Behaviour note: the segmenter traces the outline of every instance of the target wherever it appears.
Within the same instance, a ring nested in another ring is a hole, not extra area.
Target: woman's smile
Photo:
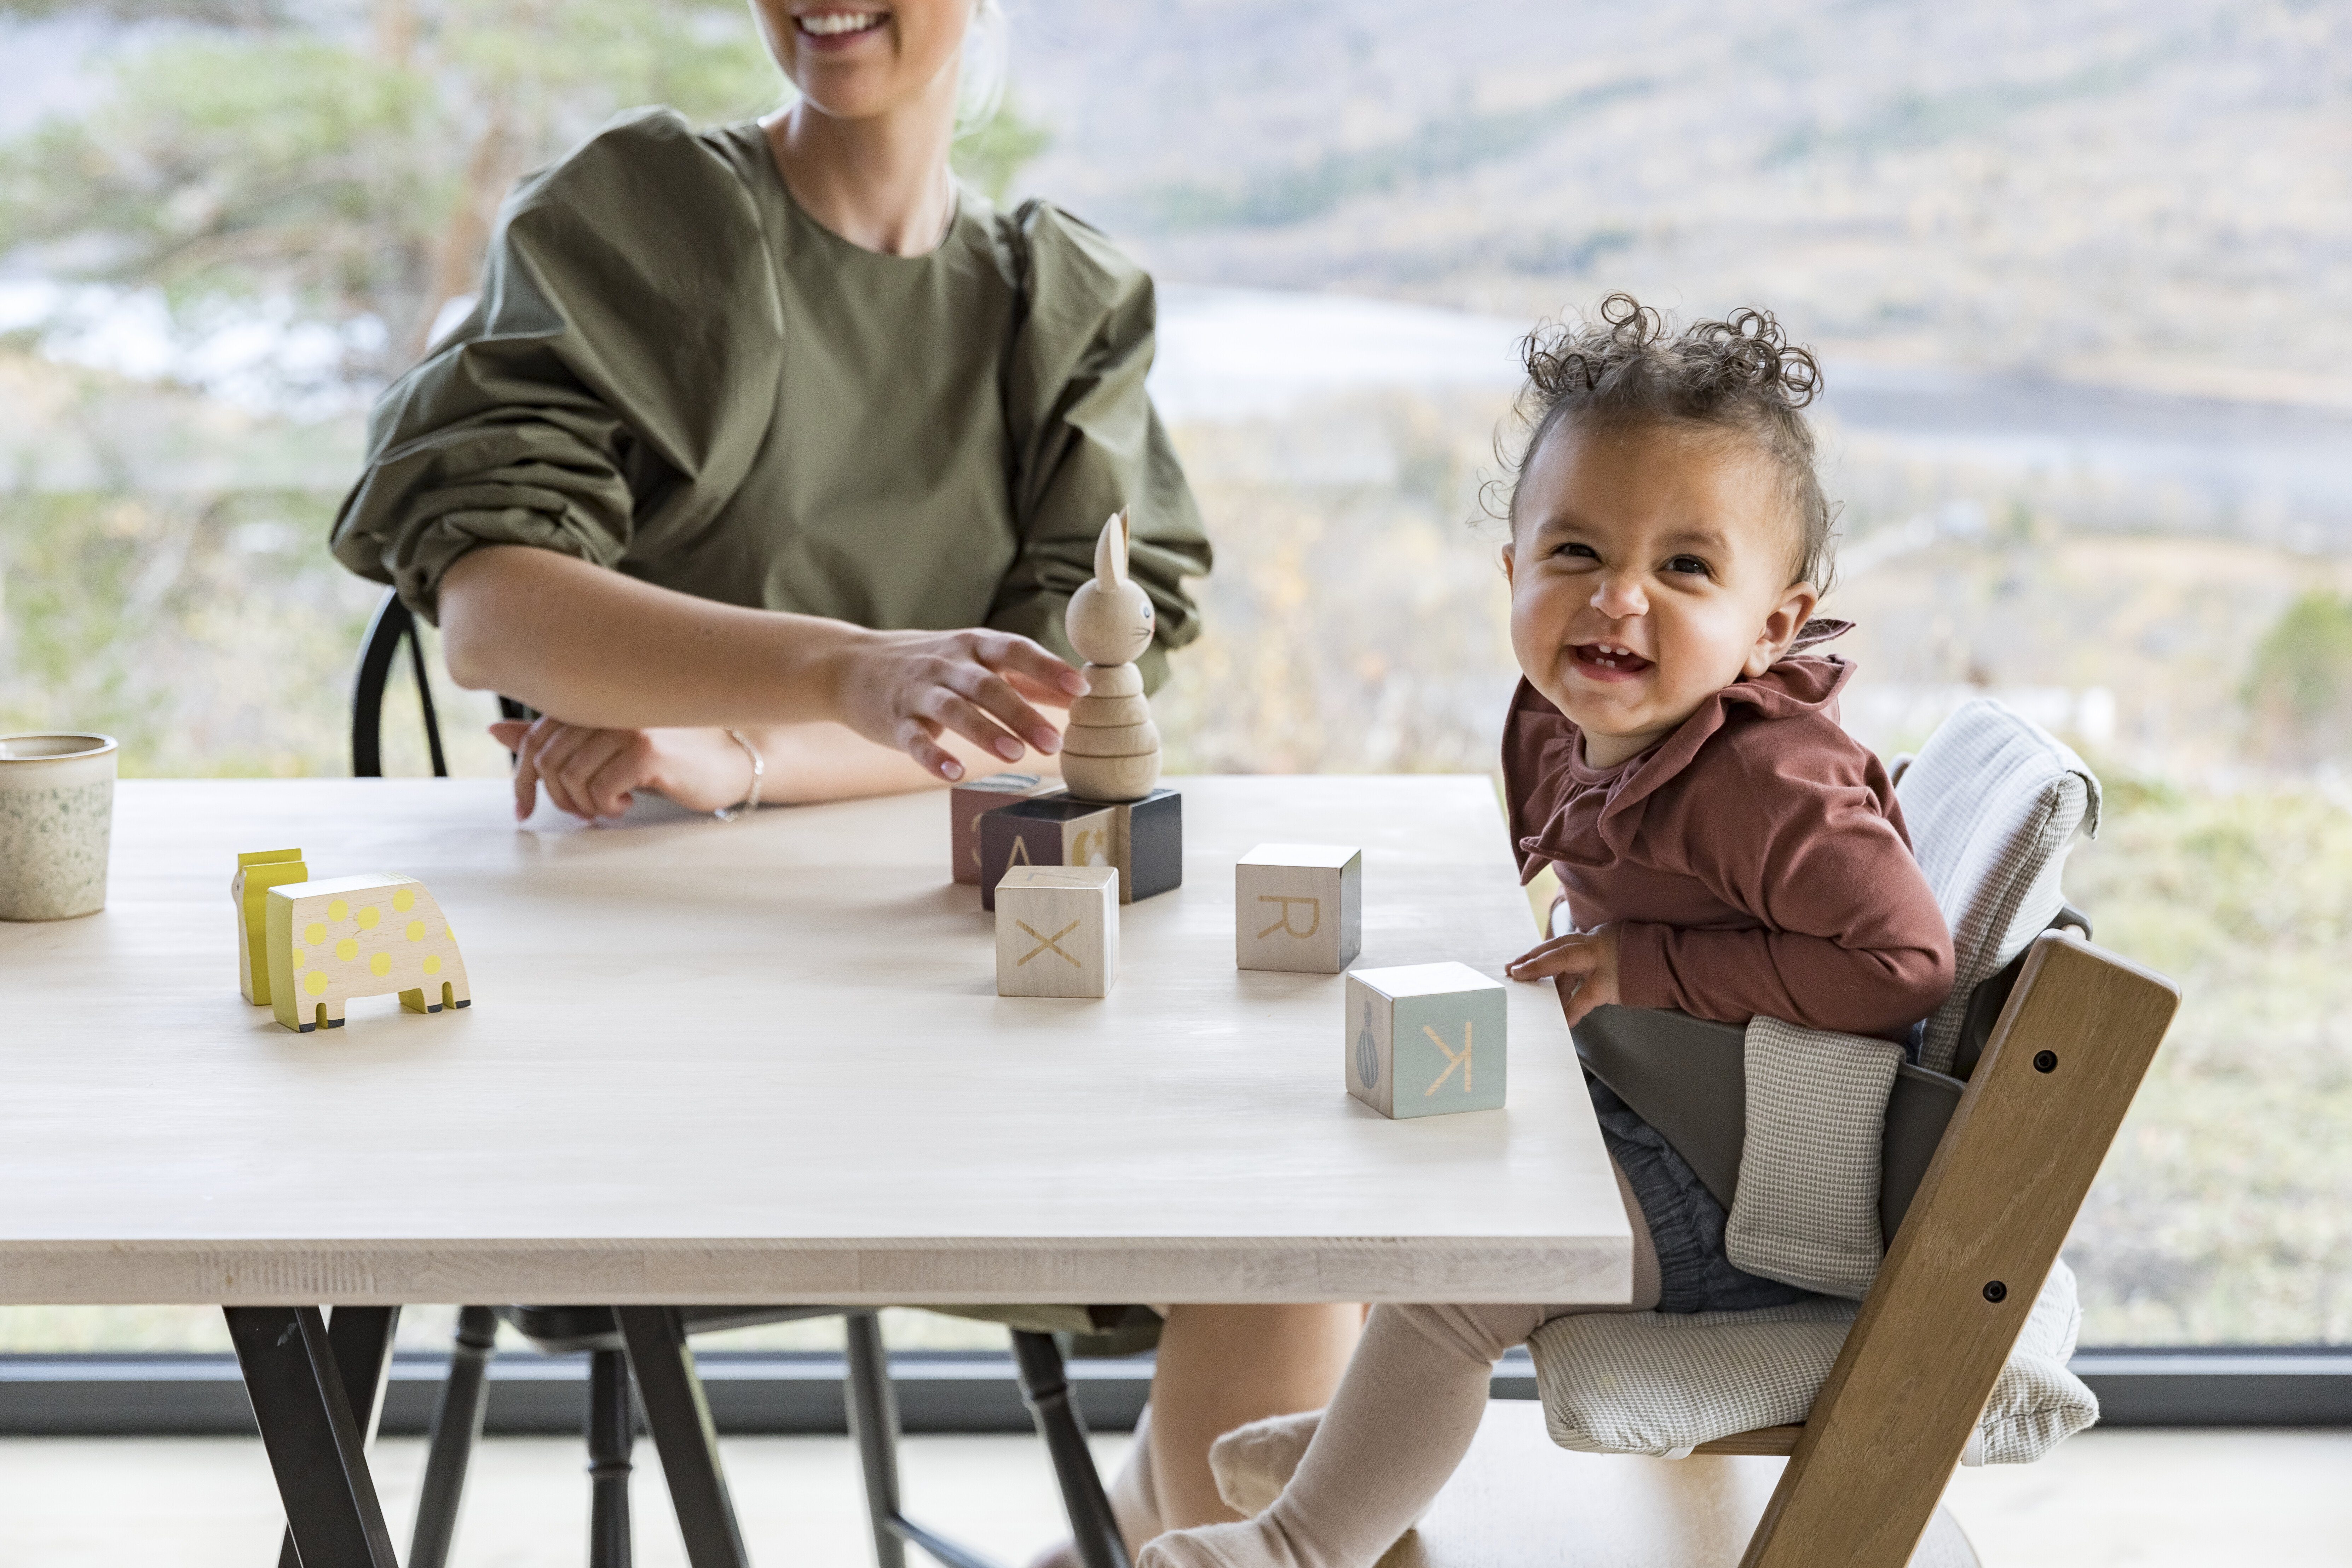
[[[795,31],[807,45],[819,49],[839,49],[852,47],[863,37],[884,30],[890,19],[890,12],[829,8],[795,13],[793,18]]]

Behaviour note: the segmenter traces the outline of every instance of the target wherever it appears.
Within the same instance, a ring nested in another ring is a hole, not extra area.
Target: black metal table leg
[[[362,1438],[322,1315],[316,1307],[225,1307],[225,1315],[302,1568],[399,1568],[364,1457]],[[354,1320],[354,1336],[364,1320]]]
[[[677,1309],[668,1307],[614,1307],[649,1431],[655,1440],[692,1568],[750,1568],[720,1466],[715,1429]]]
[[[470,1305],[460,1309],[448,1373],[436,1400],[431,1425],[427,1456],[412,1536],[408,1568],[446,1568],[473,1447],[481,1435],[487,1410],[487,1373],[494,1351],[498,1319],[492,1308]]]
[[[591,1354],[586,1429],[592,1493],[589,1568],[632,1568],[633,1548],[629,1489],[635,1422],[626,1358],[623,1351],[596,1351]]]
[[[1011,1335],[1021,1391],[1046,1447],[1061,1489],[1078,1554],[1086,1568],[1129,1568],[1129,1558],[1090,1450],[1083,1417],[1072,1399],[1060,1351],[1050,1334],[1015,1331]]]
[[[383,1387],[388,1374],[400,1308],[344,1306],[332,1309],[327,1319],[329,1342],[336,1370],[363,1449],[372,1444],[381,1415]],[[278,1568],[302,1568],[290,1528],[283,1533]]]
[[[901,1517],[896,1448],[898,1431],[896,1401],[888,1379],[887,1358],[876,1314],[853,1310],[845,1316],[845,1330],[848,1376],[845,1390],[847,1423],[861,1467],[877,1568],[906,1568],[905,1544],[894,1528]]]

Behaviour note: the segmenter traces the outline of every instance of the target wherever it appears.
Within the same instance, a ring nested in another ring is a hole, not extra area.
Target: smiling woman
[[[452,677],[520,700],[545,716],[493,729],[518,753],[516,805],[609,818],[649,789],[698,810],[906,790],[1059,751],[1058,727],[1038,708],[1066,703],[1085,684],[1065,662],[1065,607],[1090,575],[1104,518],[1129,512],[1131,578],[1150,601],[1153,637],[1136,660],[1149,687],[1200,626],[1182,578],[1207,571],[1211,554],[1176,455],[1143,387],[1156,331],[1151,280],[1091,226],[1042,201],[1003,213],[952,176],[948,160],[973,42],[973,0],[754,0],[759,28],[798,97],[766,120],[698,132],[666,110],[628,115],[518,186],[502,213],[473,310],[378,403],[366,468],[336,521],[335,554],[439,624]],[[1160,1339],[1151,1431],[1116,1492],[1132,1546],[1160,1528],[1227,1517],[1205,1462],[1210,1440],[1249,1419],[1323,1403],[1354,1340],[1354,1307],[1171,1308]],[[991,1311],[1042,1331],[1086,1325],[1100,1308]]]

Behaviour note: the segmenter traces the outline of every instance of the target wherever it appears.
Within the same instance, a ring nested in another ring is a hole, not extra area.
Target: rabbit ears
[[[1108,520],[1098,538],[1095,554],[1095,568],[1097,579],[1108,587],[1124,586],[1129,579],[1129,526],[1127,510],[1123,509]]]

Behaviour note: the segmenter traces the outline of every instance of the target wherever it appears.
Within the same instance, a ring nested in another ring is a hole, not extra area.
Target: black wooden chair
[[[488,1368],[500,1320],[542,1353],[587,1353],[591,1364],[585,1425],[592,1482],[590,1568],[626,1568],[633,1559],[628,1490],[635,1423],[631,1393],[656,1445],[693,1568],[749,1568],[720,1464],[709,1406],[686,1342],[692,1333],[838,1314],[845,1319],[847,1423],[858,1451],[878,1568],[903,1568],[909,1542],[950,1568],[995,1568],[989,1560],[907,1519],[900,1506],[897,1468],[898,1409],[876,1312],[829,1306],[730,1307],[466,1306],[460,1311],[450,1370],[436,1405],[407,1568],[446,1568],[472,1449],[486,1414]],[[1129,1568],[1126,1553],[1052,1334],[1014,1331],[1012,1335],[1018,1384],[1053,1463],[1079,1555],[1087,1568]],[[353,776],[381,777],[381,720],[385,684],[405,638],[436,777],[448,775],[420,639],[411,612],[388,592],[371,623],[359,659],[352,700]],[[529,718],[529,710],[501,696],[500,710],[509,718]],[[299,1568],[289,1536],[281,1551],[280,1568]]]

